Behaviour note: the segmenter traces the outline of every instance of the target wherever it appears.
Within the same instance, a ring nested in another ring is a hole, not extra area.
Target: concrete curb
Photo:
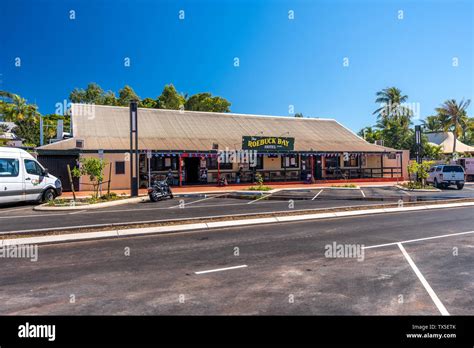
[[[158,234],[178,232],[198,230],[205,230],[217,228],[276,223],[324,219],[388,213],[404,212],[415,211],[474,206],[474,202],[467,202],[463,203],[451,203],[404,207],[392,208],[382,208],[340,212],[328,213],[320,213],[312,214],[274,217],[250,219],[188,224],[167,226],[129,229],[121,229],[106,231],[89,232],[69,234],[34,237],[8,239],[0,240],[0,246],[31,244],[58,243],[63,242],[83,241],[110,238],[114,237],[137,236],[151,234]]]
[[[439,188],[427,189],[409,189],[399,185],[397,185],[393,186],[401,190],[408,192],[442,192],[442,190],[438,189]]]
[[[97,209],[116,206],[132,203],[137,203],[144,202],[149,200],[148,196],[140,196],[142,197],[127,198],[114,201],[107,202],[90,205],[66,206],[48,206],[47,203],[34,207],[33,210],[40,211],[61,211],[80,210],[84,210]]]

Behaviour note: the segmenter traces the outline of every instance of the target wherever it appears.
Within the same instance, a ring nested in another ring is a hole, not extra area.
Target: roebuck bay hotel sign
[[[242,141],[242,149],[253,150],[271,150],[290,151],[294,151],[294,138],[282,137],[263,137],[243,136]]]

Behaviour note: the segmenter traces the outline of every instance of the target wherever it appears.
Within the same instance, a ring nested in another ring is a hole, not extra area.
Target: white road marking
[[[192,201],[187,203],[183,203],[182,207],[183,206],[185,206],[199,202],[200,202],[222,196],[227,195],[227,193],[224,194],[216,195],[215,195],[203,198],[204,199],[195,200],[197,201]],[[177,205],[175,206],[169,207],[169,209],[179,207],[182,205]]]
[[[0,209],[0,213],[7,213],[12,211],[25,210],[29,209],[32,210],[33,208],[32,206],[28,206],[26,207],[22,207],[7,209]]]
[[[402,252],[407,261],[421,282],[430,296],[433,301],[440,312],[444,316],[449,316],[449,313],[440,300],[434,291],[424,277],[405,249],[401,243],[396,244]]]
[[[400,189],[398,190],[406,195],[410,196],[412,195],[408,192],[404,190]]]
[[[465,187],[462,189],[471,190],[469,191],[474,191],[474,188],[470,187],[463,186]]]
[[[82,213],[87,211],[85,210],[78,210],[80,211],[76,211],[69,213],[68,214],[68,215],[72,215]]]
[[[365,198],[366,196],[363,190],[361,188],[360,191],[363,197]]]
[[[465,231],[467,232],[462,232],[450,234],[428,237],[416,239],[402,241],[389,243],[382,244],[364,247],[362,248],[365,249],[369,249],[383,247],[387,246],[398,245],[399,243],[403,244],[421,241],[448,237],[461,235],[470,234],[474,233],[474,231]]]
[[[314,200],[323,192],[323,189],[322,189],[311,199]]]
[[[273,194],[267,194],[269,195],[264,195],[261,197],[257,199],[251,201],[246,204],[251,204],[255,202],[263,199],[272,195]]]
[[[241,266],[236,266],[224,268],[210,270],[195,272],[196,275],[202,274],[214,272],[229,270],[242,268],[246,268],[248,266],[246,265],[239,265]]]

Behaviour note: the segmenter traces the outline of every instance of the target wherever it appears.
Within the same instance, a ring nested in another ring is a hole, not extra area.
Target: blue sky
[[[376,109],[375,92],[385,87],[396,86],[409,96],[409,101],[419,106],[421,118],[431,114],[434,108],[448,98],[474,98],[474,9],[474,2],[469,0],[316,0],[310,1],[232,0],[173,0],[167,1],[137,0],[131,1],[93,0],[3,0],[0,24],[3,35],[0,39],[0,88],[22,95],[30,102],[36,102],[43,114],[55,112],[55,104],[67,98],[71,90],[94,81],[106,90],[117,91],[126,84],[131,85],[140,97],[157,97],[165,84],[173,83],[178,90],[190,94],[207,91],[226,98],[232,103],[231,110],[237,113],[289,115],[289,105],[306,116],[334,118],[356,131],[375,122],[372,112]],[[69,20],[69,10],[75,10],[76,20]],[[185,10],[185,20],[179,20],[179,10]],[[124,67],[125,57],[130,57],[131,67]],[[15,57],[21,58],[21,67],[15,67]],[[239,57],[240,67],[234,67],[234,57]],[[349,58],[349,67],[342,66],[344,57]],[[294,20],[287,18],[290,10],[294,10]],[[458,59],[458,67],[453,67],[453,57]],[[398,19],[399,10],[403,10],[403,19]]]

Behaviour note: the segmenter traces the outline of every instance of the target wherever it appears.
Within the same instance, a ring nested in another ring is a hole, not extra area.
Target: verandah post
[[[182,161],[181,154],[179,154],[179,167],[178,165],[179,169],[179,185],[181,188],[182,184]]]

